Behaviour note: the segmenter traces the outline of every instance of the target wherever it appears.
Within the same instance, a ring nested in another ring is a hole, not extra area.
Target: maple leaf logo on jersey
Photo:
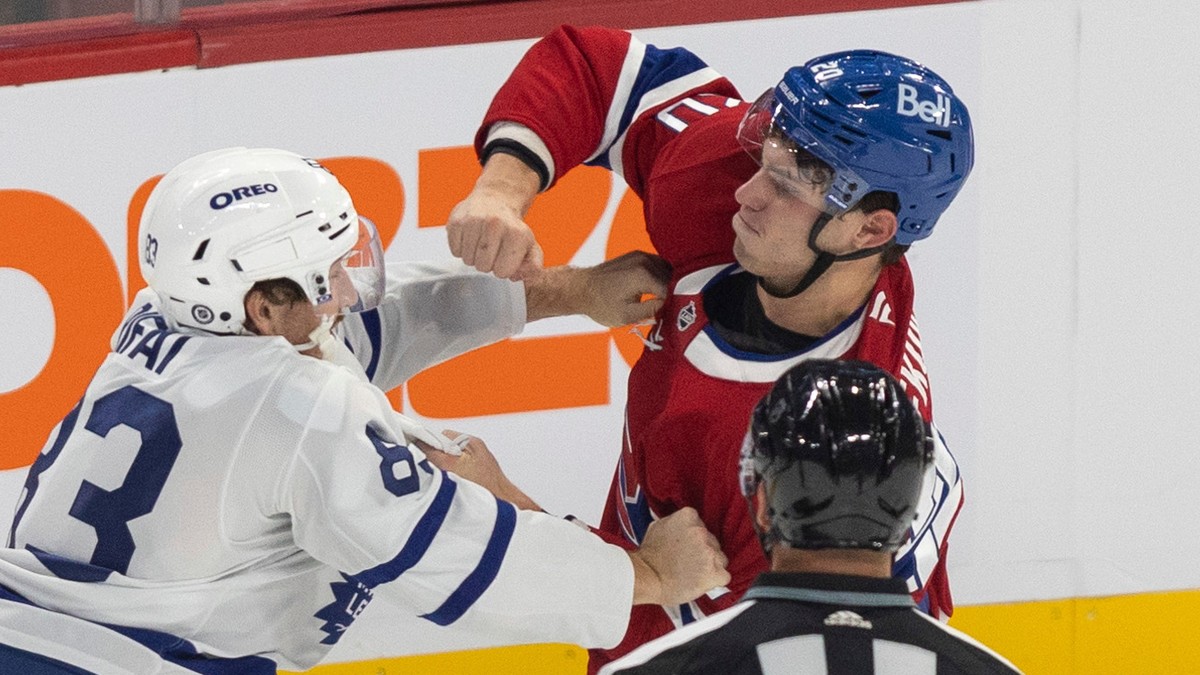
[[[328,636],[321,640],[321,644],[336,644],[344,632],[369,604],[373,596],[373,591],[359,580],[344,573],[340,573],[345,582],[336,582],[329,584],[334,596],[334,601],[314,614],[316,618],[324,620],[322,630]]]

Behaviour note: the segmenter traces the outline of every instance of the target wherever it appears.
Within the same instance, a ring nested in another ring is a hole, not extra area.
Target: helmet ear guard
[[[787,371],[754,409],[740,459],[741,489],[753,512],[757,487],[763,486],[770,528],[765,531],[754,521],[766,551],[779,541],[793,548],[846,548],[893,551],[903,543],[913,520],[926,469],[932,461],[933,442],[930,430],[897,381],[874,365],[863,362],[809,360]]]
[[[257,281],[285,278],[296,282],[320,314],[372,308],[382,295],[384,281],[382,251],[373,223],[357,215],[350,197],[333,175],[315,161],[284,150],[229,148],[191,157],[167,173],[151,193],[139,224],[140,268],[149,286],[159,295],[168,323],[220,334],[245,334],[244,296]],[[338,286],[338,278],[350,281]]]

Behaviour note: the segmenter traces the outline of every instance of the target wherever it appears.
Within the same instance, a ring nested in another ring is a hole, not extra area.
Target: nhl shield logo
[[[677,328],[679,332],[684,332],[696,321],[696,307],[694,301],[691,301],[681,309],[677,317]]]

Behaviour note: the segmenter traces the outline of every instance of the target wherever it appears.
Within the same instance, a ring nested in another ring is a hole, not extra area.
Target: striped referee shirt
[[[652,641],[600,670],[600,675],[701,675],[983,675],[1020,673],[1010,662],[968,636],[941,623],[916,609],[903,580],[822,574],[768,573],[761,575],[737,605]]]

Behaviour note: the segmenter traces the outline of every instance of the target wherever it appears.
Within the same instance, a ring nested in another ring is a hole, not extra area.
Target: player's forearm
[[[535,511],[544,511],[535,501],[509,481],[505,480],[506,485],[495,491],[496,496],[507,501],[522,510]]]
[[[541,179],[538,173],[521,159],[508,154],[497,152],[489,156],[473,189],[473,196],[485,196],[492,200],[503,203],[522,218],[528,211],[541,188]]]
[[[634,570],[633,604],[665,604],[663,597],[663,584],[657,573],[653,569],[641,556],[638,551],[627,551]]]
[[[658,256],[639,251],[633,251],[591,267],[575,268],[565,266],[541,270],[526,276],[526,321],[566,314],[584,314],[603,326],[614,327],[644,321],[653,317],[664,301],[671,272],[671,266]]]
[[[586,282],[585,270],[568,266],[559,266],[550,268],[544,268],[529,276],[524,280],[526,295],[526,322],[551,317],[586,313],[588,290]]]

